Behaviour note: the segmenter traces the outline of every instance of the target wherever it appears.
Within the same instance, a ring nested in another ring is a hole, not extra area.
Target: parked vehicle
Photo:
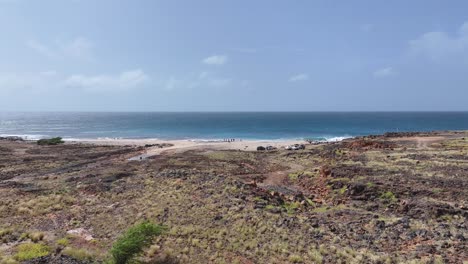
[[[285,147],[286,150],[298,150],[305,149],[305,145],[301,144],[293,144],[295,145],[290,145]]]
[[[269,145],[270,146],[266,146],[266,150],[273,150],[278,149],[276,147]]]
[[[258,146],[257,149],[257,151],[264,151],[265,149],[266,148],[262,146]]]

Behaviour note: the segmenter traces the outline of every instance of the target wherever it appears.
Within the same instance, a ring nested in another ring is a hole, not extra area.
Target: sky
[[[330,1],[299,0],[295,1],[247,0],[40,0],[0,0],[0,111],[468,111],[468,1],[403,0],[387,1],[380,0]]]

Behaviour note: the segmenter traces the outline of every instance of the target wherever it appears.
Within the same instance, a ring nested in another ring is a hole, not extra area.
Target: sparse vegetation
[[[0,167],[0,246],[1,264],[17,263],[18,244],[27,243],[60,251],[61,256],[93,262],[116,263],[112,251],[128,262],[163,263],[170,261],[184,263],[437,263],[459,263],[468,256],[463,249],[466,231],[463,227],[466,220],[462,205],[468,190],[459,187],[466,184],[465,170],[468,142],[450,140],[450,146],[435,143],[421,149],[409,141],[392,140],[392,150],[373,147],[368,139],[364,148],[354,144],[352,150],[342,143],[311,145],[304,151],[251,152],[205,149],[163,154],[140,162],[127,162],[127,158],[140,154],[141,148],[134,147],[69,144],[59,147],[43,147],[27,142],[0,142],[2,163]],[[138,245],[126,234],[130,223],[139,223],[148,219],[168,224],[171,228],[162,236],[155,236]],[[46,258],[56,258],[55,253]],[[384,142],[381,138],[374,141]]]
[[[62,239],[58,239],[56,242],[57,245],[65,247],[69,245],[70,242],[69,241],[67,238],[60,238]]]
[[[63,144],[64,142],[61,137],[53,137],[55,138],[45,139],[41,139],[37,141],[37,144],[40,145],[54,145]]]
[[[32,242],[36,243],[42,240],[43,240],[44,236],[44,233],[40,232],[35,232],[30,234],[29,233],[29,238],[30,238]]]
[[[393,192],[389,191],[382,193],[380,196],[381,199],[383,200],[387,203],[393,203],[397,200],[395,194]]]
[[[301,256],[297,255],[290,255],[289,257],[289,261],[293,263],[303,263],[303,260]]]
[[[18,245],[16,249],[17,253],[15,254],[15,258],[19,261],[29,260],[32,259],[40,257],[49,255],[50,253],[50,248],[47,246],[43,244],[39,243],[25,243]]]
[[[89,250],[85,249],[78,249],[70,247],[65,247],[62,252],[63,255],[69,256],[79,260],[85,261],[89,261],[93,259],[93,254],[90,253]]]
[[[291,181],[297,181],[298,177],[299,177],[300,173],[290,173],[288,176]]]
[[[111,252],[112,257],[115,264],[125,264],[127,263],[138,254],[142,252],[144,248],[150,245],[154,237],[160,235],[166,229],[162,226],[153,224],[149,222],[143,222],[132,227],[128,230],[114,243],[112,247]]]
[[[7,243],[9,239],[9,237],[12,233],[13,231],[10,229],[0,229],[0,242]]]

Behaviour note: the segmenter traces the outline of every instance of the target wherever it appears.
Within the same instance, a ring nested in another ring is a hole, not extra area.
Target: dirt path
[[[425,137],[416,136],[414,137],[405,137],[392,139],[395,141],[405,142],[414,143],[417,148],[420,149],[424,149],[429,148],[429,147],[431,144],[443,141],[445,138],[441,136]]]
[[[266,176],[265,180],[258,184],[260,186],[286,186],[285,181],[290,173],[293,173],[304,170],[304,166],[297,164],[290,164],[290,168],[286,170],[277,171],[264,175]]]

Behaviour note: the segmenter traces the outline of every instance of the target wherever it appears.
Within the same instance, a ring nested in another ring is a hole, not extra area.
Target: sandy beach
[[[289,145],[296,144],[306,144],[305,140],[237,140],[232,142],[214,141],[190,140],[169,140],[147,139],[88,139],[81,141],[69,141],[69,143],[83,143],[101,145],[126,146],[124,145],[140,146],[160,144],[171,144],[172,146],[160,148],[161,147],[150,147],[146,149],[146,155],[150,156],[159,154],[166,151],[179,152],[196,149],[230,150],[255,151],[258,146],[272,146],[278,148],[283,148]]]

